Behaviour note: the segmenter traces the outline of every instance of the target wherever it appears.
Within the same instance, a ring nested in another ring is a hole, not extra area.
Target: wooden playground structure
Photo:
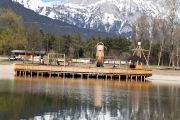
[[[66,59],[65,58],[65,54],[49,54],[40,61],[40,64],[15,64],[14,71],[15,69],[16,76],[27,76],[34,77],[32,76],[40,77],[38,76],[59,77],[68,77],[77,78],[77,77],[90,79],[88,78],[94,78],[98,79],[101,78],[106,80],[110,79],[110,80],[114,79],[123,80],[136,80],[145,81],[146,77],[152,76],[152,70],[149,68],[148,63],[143,52],[143,50],[140,43],[138,43],[138,47],[134,50],[134,52],[133,56],[128,59],[127,58],[128,64],[126,68],[109,68],[103,67],[104,55],[104,45],[102,44],[98,44],[96,45],[101,45],[99,50],[98,48],[97,52],[101,54],[96,54],[97,66],[86,65],[82,66],[72,66],[68,64],[65,63]],[[148,69],[143,69],[142,67],[142,63],[144,59],[147,63]]]

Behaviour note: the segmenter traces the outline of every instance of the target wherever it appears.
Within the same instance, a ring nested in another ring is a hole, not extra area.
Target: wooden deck
[[[136,69],[131,69],[113,68],[109,68],[91,67],[82,67],[68,66],[46,65],[28,64],[16,64],[14,68],[15,68],[16,77],[17,76],[30,76],[30,77],[35,76],[39,76],[58,77],[71,77],[78,78],[76,77],[87,78],[95,78],[97,79],[102,78],[107,80],[107,79],[130,80],[138,80],[145,81],[145,78],[151,76],[152,76],[152,70]]]

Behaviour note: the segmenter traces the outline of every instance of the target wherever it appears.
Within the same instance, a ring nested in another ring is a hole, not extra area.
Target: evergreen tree
[[[91,58],[95,58],[95,46],[97,45],[98,41],[96,37],[92,34],[90,38],[86,41],[85,48],[85,57]]]
[[[44,47],[47,52],[50,52],[48,51],[53,50],[53,45],[55,41],[55,39],[56,39],[54,35],[49,33],[46,33],[44,36],[44,40],[43,44],[44,42]]]
[[[80,51],[82,50],[83,44],[83,40],[80,35],[81,34],[77,34],[73,36],[73,42],[72,47],[74,51],[74,56],[72,57],[77,58],[82,57],[82,52],[80,56]]]

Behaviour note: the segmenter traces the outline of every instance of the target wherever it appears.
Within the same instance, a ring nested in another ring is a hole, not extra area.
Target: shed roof
[[[46,54],[46,51],[34,51],[22,50],[13,50],[10,52],[15,53],[24,53],[33,54],[31,53],[36,54]]]
[[[126,60],[140,61],[142,61],[142,60],[139,56],[135,55],[132,56]]]

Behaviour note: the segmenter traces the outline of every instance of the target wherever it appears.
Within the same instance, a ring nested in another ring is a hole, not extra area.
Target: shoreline
[[[154,74],[150,77],[149,77],[145,79],[152,82],[163,81],[175,81],[180,82],[180,76],[170,76],[164,75]]]
[[[13,65],[9,65],[5,64],[6,65],[0,65],[0,79],[14,79],[15,71],[14,70],[14,66]]]
[[[152,82],[159,82],[162,81],[160,82],[175,81],[180,82],[180,70],[173,70],[159,69],[152,69],[152,76],[151,76],[145,79]]]
[[[180,82],[180,70],[174,70],[158,69],[152,69],[152,76],[146,78],[146,80],[153,82],[158,81],[175,81]],[[14,67],[14,65],[9,62],[1,63],[0,61],[0,79],[9,79],[7,78],[13,79],[15,74]]]

